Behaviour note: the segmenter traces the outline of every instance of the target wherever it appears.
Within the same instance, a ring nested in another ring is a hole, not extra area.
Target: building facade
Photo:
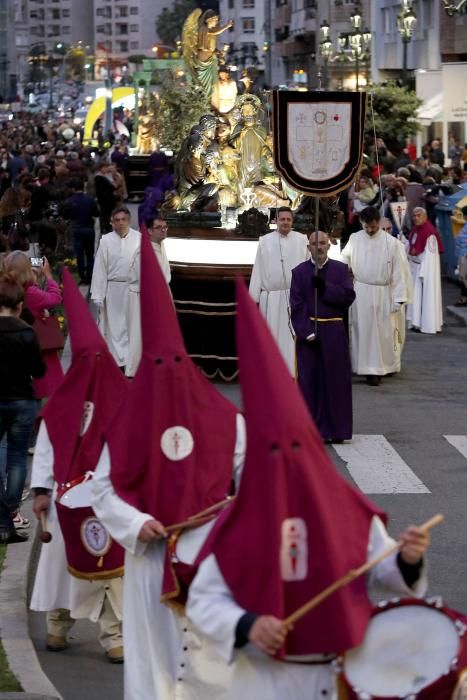
[[[220,22],[223,26],[228,20],[233,20],[233,26],[219,37],[219,45],[224,44],[226,62],[230,69],[234,79],[240,79],[242,70],[255,71],[262,82],[267,81],[265,76],[269,59],[268,53],[269,49],[266,38],[268,17],[269,0],[220,0],[219,5]]]
[[[125,69],[129,55],[144,55],[148,57],[154,56],[151,52],[157,37],[155,27],[156,19],[163,9],[163,0],[94,0],[93,7],[94,34],[93,39],[95,50],[96,77],[105,77],[110,64],[114,73]]]
[[[10,102],[16,97],[16,56],[14,34],[11,30],[14,25],[14,4],[12,0],[0,0],[0,102]]]

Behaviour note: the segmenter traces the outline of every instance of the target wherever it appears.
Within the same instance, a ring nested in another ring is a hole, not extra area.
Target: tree
[[[210,112],[209,101],[201,87],[192,83],[187,83],[172,71],[166,79],[161,90],[155,117],[157,139],[161,145],[176,152],[180,149],[181,143],[189,133],[192,126],[197,124],[202,115]]]
[[[401,87],[394,83],[388,83],[373,86],[369,97],[366,122],[366,133],[370,140],[373,140],[375,130],[377,138],[382,138],[391,151],[398,152],[405,144],[406,137],[413,135],[421,128],[417,120],[417,111],[422,103],[414,91]]]
[[[172,9],[164,8],[156,19],[155,28],[158,35],[162,43],[168,46],[175,46],[177,40],[180,39],[184,22],[188,16],[197,6],[196,0],[175,0]]]

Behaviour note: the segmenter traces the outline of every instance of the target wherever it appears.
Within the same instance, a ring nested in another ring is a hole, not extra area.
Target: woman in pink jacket
[[[61,303],[62,297],[59,286],[53,278],[48,261],[44,257],[41,268],[32,268],[29,258],[26,254],[20,251],[14,251],[7,256],[6,266],[8,271],[13,270],[16,274],[18,282],[23,286],[25,294],[24,306],[30,313],[35,320],[48,315],[48,311]],[[49,397],[55,390],[60,383],[64,375],[57,350],[44,350],[43,354],[47,369],[46,374],[42,378],[32,380],[36,399],[40,400]],[[44,276],[47,282],[45,290],[37,285],[36,274]]]

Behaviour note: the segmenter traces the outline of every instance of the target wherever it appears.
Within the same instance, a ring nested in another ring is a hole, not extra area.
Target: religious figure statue
[[[204,128],[197,125],[192,129],[190,134],[183,142],[175,164],[175,182],[177,190],[177,205],[179,209],[192,210],[202,210],[205,206],[210,205],[218,189],[218,184],[207,181],[208,172],[206,162],[206,152],[211,142],[207,138],[207,123],[205,119]],[[173,207],[173,200],[169,198],[164,204],[164,211]]]
[[[195,82],[202,86],[206,94],[210,98],[212,94],[214,84],[218,79],[218,60],[217,37],[231,27],[233,23],[230,19],[225,26],[219,26],[219,16],[214,10],[207,10],[203,12],[198,8],[191,13],[186,20],[182,32],[182,46],[185,62]]]
[[[206,182],[217,185],[217,202],[220,207],[234,207],[238,205],[238,182],[230,177],[231,174],[223,162],[223,158],[218,144],[214,142],[208,147],[205,158],[207,173]]]
[[[225,66],[220,66],[218,73],[218,81],[214,84],[211,99],[211,105],[214,111],[221,117],[226,118],[229,122],[229,113],[231,113],[235,106],[237,95],[237,85],[235,81],[231,79],[229,69]]]
[[[152,115],[148,113],[140,116],[138,122],[136,146],[139,154],[151,154],[154,150],[154,142],[155,138],[154,127],[154,123]]]
[[[239,111],[238,121],[233,129],[229,142],[236,150],[239,158],[238,165],[240,198],[245,190],[251,190],[255,197],[255,206],[272,208],[278,206],[285,206],[289,204],[289,198],[283,191],[280,183],[277,179],[272,156],[272,150],[269,144],[266,130],[262,124],[262,117],[263,111],[261,101],[256,95],[247,94],[237,98],[237,107]]]
[[[244,95],[237,99],[237,106],[239,113],[239,118],[231,134],[230,142],[240,155],[239,171],[240,179],[240,189],[251,187],[262,179],[261,162],[266,149],[266,139],[267,133],[262,124],[262,108],[260,99],[253,95]]]

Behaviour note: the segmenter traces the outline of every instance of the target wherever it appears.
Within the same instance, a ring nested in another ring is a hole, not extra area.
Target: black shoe
[[[417,333],[421,333],[421,332],[420,328],[416,327],[412,327],[411,326],[410,331]]]
[[[22,530],[20,531],[16,530],[12,532],[0,532],[0,544],[5,545],[9,544],[26,542],[28,539],[28,534]]]
[[[370,386],[379,386],[379,385],[381,381],[381,377],[377,375],[367,375],[366,378],[366,383]]]

